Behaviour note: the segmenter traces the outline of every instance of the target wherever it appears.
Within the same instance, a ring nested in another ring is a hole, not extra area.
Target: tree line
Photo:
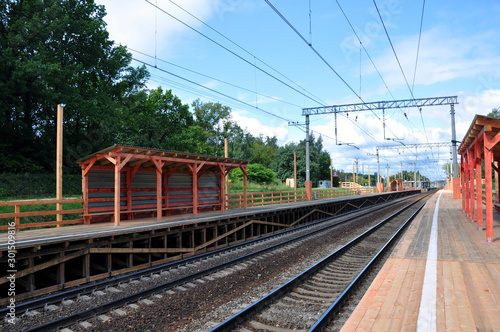
[[[114,144],[139,146],[217,156],[224,156],[224,138],[228,139],[230,157],[247,160],[273,172],[272,176],[256,167],[256,173],[262,174],[261,181],[272,182],[293,178],[293,153],[297,152],[298,185],[303,187],[305,178],[305,140],[279,147],[277,137],[254,136],[232,120],[230,107],[218,103],[195,101],[189,105],[183,102],[168,89],[160,88],[149,90],[146,85],[150,75],[145,66],[133,67],[131,55],[124,46],[115,44],[109,37],[104,19],[106,14],[104,6],[97,5],[93,0],[46,0],[16,1],[0,0],[0,173],[30,173],[53,172],[55,168],[56,104],[64,104],[64,168],[67,173],[79,173],[76,160]],[[311,136],[311,179],[315,184],[320,179],[329,179],[330,156],[323,149],[322,138]]]

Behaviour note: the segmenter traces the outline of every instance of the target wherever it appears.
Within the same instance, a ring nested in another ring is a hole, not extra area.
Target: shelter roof
[[[187,164],[201,163],[205,164],[205,169],[210,168],[218,168],[218,165],[222,164],[229,168],[235,168],[246,165],[250,162],[246,160],[244,160],[195,154],[159,149],[122,145],[114,145],[77,160],[80,166],[86,165],[91,163],[95,166],[113,166],[112,158],[118,157],[122,157],[122,163],[125,162],[124,167],[135,167],[139,165],[142,168],[149,168],[153,169],[157,167],[156,160],[164,162],[164,167],[169,168],[174,168],[180,171],[185,170],[189,170]]]
[[[460,146],[459,145],[458,154],[462,154],[465,153],[472,143],[481,135],[486,131],[490,131],[494,133],[494,137],[500,130],[500,118],[492,117],[481,115],[476,114],[467,132],[464,137]],[[496,147],[492,150],[496,153],[500,152],[500,147]]]

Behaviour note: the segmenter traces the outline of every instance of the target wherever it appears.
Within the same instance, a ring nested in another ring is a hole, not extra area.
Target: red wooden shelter
[[[114,145],[77,161],[82,169],[83,214],[85,222],[113,219],[116,226],[120,224],[121,214],[129,220],[139,216],[156,216],[158,220],[164,215],[191,211],[194,215],[203,210],[217,210],[224,211],[225,202],[224,187],[224,178],[233,168],[240,168],[244,175],[244,202],[246,202],[247,174],[246,169],[248,161],[162,150],[120,145]]]
[[[493,242],[493,210],[494,206],[500,208],[499,202],[493,202],[493,190],[492,171],[500,172],[493,162],[500,161],[500,122],[500,118],[489,117],[481,115],[476,115],[457,152],[461,155],[461,164],[460,168],[461,172],[462,192],[462,209],[470,217],[473,222],[477,222],[478,226],[478,230],[483,230],[483,196],[482,163],[484,159],[484,173],[486,216],[486,237],[488,242]]]

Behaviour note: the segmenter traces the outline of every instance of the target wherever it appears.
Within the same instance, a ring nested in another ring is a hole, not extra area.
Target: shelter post
[[[86,217],[89,213],[88,208],[88,171],[84,165],[82,165],[82,194],[83,204],[82,202],[83,214],[84,224],[88,224],[88,218]]]
[[[469,187],[470,181],[469,176],[470,176],[468,160],[469,158],[469,153],[468,150],[465,154],[464,159],[464,176],[465,186],[464,190],[465,200],[465,212],[467,216],[470,216],[470,202],[469,204],[470,196],[470,191]]]
[[[474,147],[475,151],[475,160],[476,176],[476,180],[477,214],[477,229],[482,230],[483,219],[482,198],[482,185],[481,162],[481,157],[480,142],[476,142]]]
[[[493,154],[491,150],[491,144],[490,131],[486,131],[484,134],[484,149],[485,179],[486,201],[486,232],[487,242],[493,242],[493,211],[492,188],[492,168]]]
[[[198,211],[198,175],[197,173],[198,165],[199,164],[195,163],[189,166],[192,170],[192,183],[193,189],[192,187],[193,199],[192,197],[193,213],[195,215],[197,215]]]
[[[469,175],[470,181],[469,187],[470,189],[470,217],[472,222],[476,221],[475,216],[475,195],[474,172],[475,164],[473,161],[475,156],[474,155],[475,150],[472,147],[469,151],[469,165],[470,177]]]
[[[225,183],[226,171],[224,166],[220,164],[218,164],[220,172],[219,181],[220,199],[220,211],[223,212],[224,212],[225,208],[225,203],[226,205],[225,198],[225,189],[224,191]]]
[[[161,168],[157,168],[156,170],[157,180],[156,187],[157,193],[156,191],[157,201],[157,221],[161,220],[162,216],[163,201],[162,198],[162,172]]]
[[[461,188],[463,189],[462,194],[462,209],[465,214],[466,209],[465,206],[466,206],[465,193],[465,177],[464,172],[465,174],[464,163],[464,156],[462,153],[461,157],[460,172]]]
[[[114,222],[115,226],[119,226],[120,224],[120,186],[121,188],[120,179],[120,163],[121,159],[118,155],[115,160],[115,171],[114,192]]]
[[[244,202],[243,203],[245,211],[247,208],[247,170],[246,166],[240,166],[241,170],[242,169],[244,176],[244,189],[243,198]]]

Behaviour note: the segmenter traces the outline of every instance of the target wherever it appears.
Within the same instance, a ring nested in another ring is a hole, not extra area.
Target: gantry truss
[[[454,105],[458,103],[458,96],[447,96],[445,97],[419,98],[401,100],[385,101],[351,104],[316,107],[302,109],[302,115],[305,116],[306,132],[306,192],[308,183],[310,184],[309,128],[309,116],[320,114],[335,114],[335,134],[337,146],[337,120],[336,122],[337,113],[344,113],[360,111],[367,111],[382,110],[383,112],[387,109],[415,107],[420,107],[450,105],[451,125],[452,138],[451,142],[452,148],[453,170],[453,177],[458,178],[456,145],[455,120],[455,114]],[[385,138],[385,116],[383,116],[384,132],[384,140]],[[379,164],[378,159],[378,147],[377,150],[377,164]],[[378,166],[378,172],[380,175],[380,170]]]
[[[360,111],[365,111],[380,110],[398,108],[417,107],[430,106],[451,105],[458,104],[457,96],[449,96],[447,97],[424,98],[388,101],[382,101],[363,103],[339,105],[327,106],[322,107],[304,108],[302,110],[302,115],[328,114],[333,113],[338,113]]]
[[[435,147],[450,146],[453,144],[450,142],[442,142],[440,143],[428,143],[410,144],[398,145],[380,146],[376,146],[377,150],[386,149],[394,149],[415,148],[430,148]]]

